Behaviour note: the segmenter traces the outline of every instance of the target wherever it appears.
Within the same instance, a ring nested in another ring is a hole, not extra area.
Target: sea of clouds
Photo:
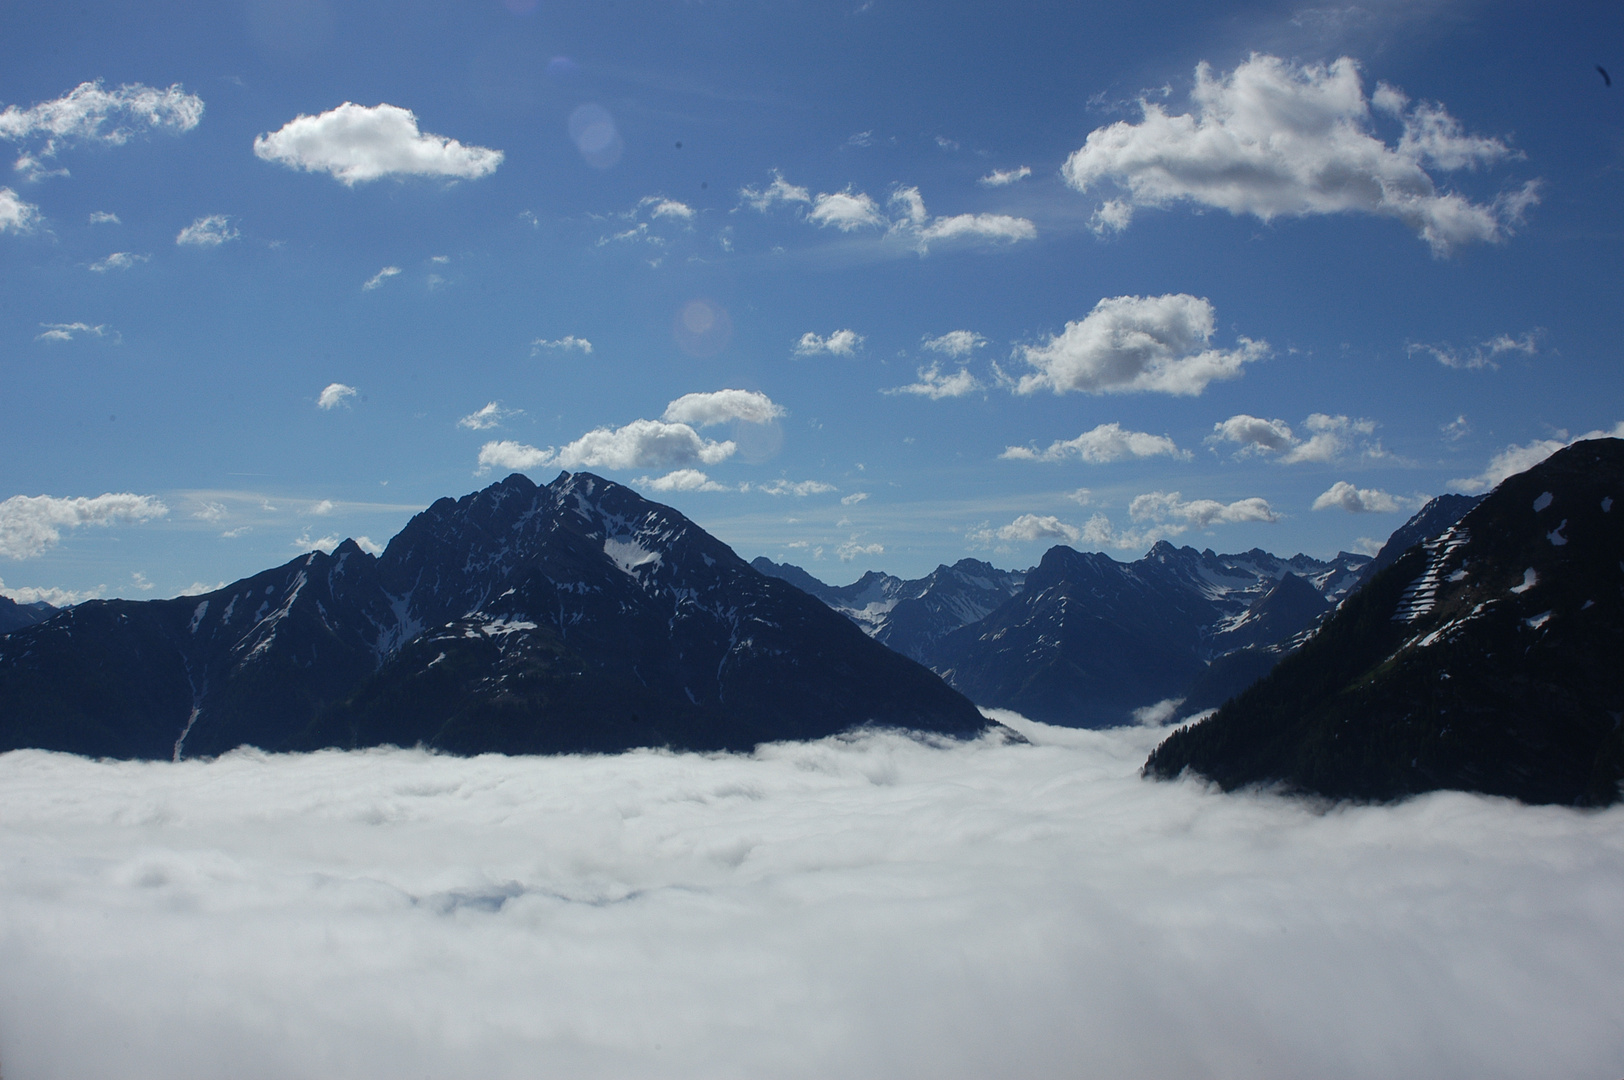
[[[31,1078],[696,1077],[714,1078],[1201,1077],[1602,1077],[1624,1074],[1624,808],[1588,813],[1446,792],[1387,807],[1326,807],[1264,793],[1223,795],[1194,780],[1155,784],[1137,776],[1159,730],[1075,731],[1005,718],[1032,741],[919,742],[891,732],[764,747],[751,756],[642,752],[610,757],[452,758],[403,749],[285,756],[245,752],[181,764],[109,762],[27,750],[0,755],[0,1076]]]

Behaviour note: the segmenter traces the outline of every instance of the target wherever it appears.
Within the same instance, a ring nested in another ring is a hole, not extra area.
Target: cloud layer
[[[1439,103],[1411,103],[1400,91],[1381,83],[1367,99],[1356,61],[1345,56],[1331,64],[1300,64],[1256,53],[1230,73],[1217,77],[1205,62],[1196,67],[1191,113],[1175,115],[1144,99],[1140,123],[1123,121],[1093,131],[1061,170],[1069,185],[1084,193],[1109,181],[1125,194],[1102,205],[1094,223],[1101,232],[1125,229],[1136,207],[1159,207],[1182,201],[1271,220],[1275,217],[1357,212],[1395,218],[1407,224],[1441,256],[1466,243],[1503,240],[1538,197],[1535,181],[1485,204],[1440,189],[1431,172],[1452,172],[1519,156],[1501,139],[1471,135]],[[1373,134],[1372,109],[1400,123],[1403,132],[1395,146]]]
[[[347,103],[316,116],[300,115],[274,133],[262,134],[253,141],[254,154],[262,159],[309,172],[327,172],[349,187],[389,176],[416,176],[474,180],[492,173],[504,159],[502,151],[464,144],[447,137],[420,132],[415,114],[409,110],[385,103],[370,107]]]
[[[0,756],[0,1033],[8,1075],[119,1076],[129,1080],[299,1076],[666,1077],[1128,1077],[1526,1077],[1611,1075],[1618,1061],[1624,932],[1614,914],[1624,879],[1618,844],[1624,809],[1588,814],[1451,793],[1386,807],[1322,808],[1262,794],[1220,795],[1198,782],[1147,783],[1136,772],[1160,730],[1070,731],[1014,721],[1033,743],[929,745],[887,734],[763,748],[753,756],[643,753],[601,758],[444,758],[407,750],[283,757],[241,752],[210,762],[117,764],[27,751]]]
[[[1065,330],[1039,345],[1021,347],[1018,354],[1037,371],[1020,378],[1015,389],[1024,394],[1046,389],[1058,394],[1073,391],[1097,394],[1117,392],[1156,392],[1191,396],[1200,394],[1211,381],[1238,378],[1243,364],[1268,355],[1268,343],[1240,337],[1238,347],[1227,350],[1209,347],[1215,328],[1215,311],[1210,301],[1183,293],[1151,297],[1125,296],[1102,299],[1082,321],[1067,322]]]
[[[17,561],[37,556],[59,544],[62,530],[91,525],[109,526],[115,523],[135,523],[165,516],[169,509],[156,497],[127,493],[109,493],[94,497],[14,496],[0,502],[0,555]]]

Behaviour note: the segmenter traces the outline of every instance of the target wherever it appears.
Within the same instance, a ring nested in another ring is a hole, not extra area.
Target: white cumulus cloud
[[[1020,377],[1015,390],[1024,394],[1046,389],[1059,393],[1159,392],[1180,395],[1200,395],[1211,381],[1238,378],[1243,364],[1269,355],[1268,343],[1241,337],[1237,348],[1225,350],[1209,347],[1215,328],[1215,310],[1208,300],[1185,294],[1169,294],[1155,297],[1123,296],[1102,299],[1082,321],[1068,322],[1064,331],[1039,345],[1022,347],[1018,353],[1037,371]]]
[[[809,189],[788,183],[779,170],[773,170],[771,174],[773,178],[772,183],[762,188],[742,187],[739,192],[741,203],[761,212],[766,212],[776,203],[782,202],[811,204],[812,198]]]
[[[1073,439],[1053,441],[1047,449],[1039,451],[1031,447],[1010,446],[999,456],[1004,459],[1052,462],[1076,458],[1092,464],[1106,463],[1124,459],[1163,456],[1186,460],[1192,456],[1186,451],[1181,451],[1170,437],[1126,430],[1117,421],[1101,424]]]
[[[1131,502],[1129,508],[1130,517],[1139,522],[1158,522],[1179,521],[1200,528],[1219,523],[1274,522],[1279,519],[1265,499],[1258,497],[1245,498],[1227,504],[1211,499],[1184,500],[1179,492],[1164,492],[1156,491],[1137,496]]]
[[[931,219],[918,187],[897,187],[888,201],[895,212],[890,222],[888,233],[908,242],[923,256],[934,242],[966,239],[1011,242],[1034,239],[1036,235],[1035,225],[1028,219],[998,214],[962,214]]]
[[[874,199],[864,193],[854,192],[849,188],[843,192],[818,194],[807,216],[814,223],[824,227],[833,226],[844,232],[848,232],[867,227],[885,226],[887,219]]]
[[[90,599],[100,598],[105,592],[105,585],[86,590],[72,590],[59,587],[43,587],[31,586],[9,587],[0,579],[0,595],[8,598],[20,604],[32,604],[38,602],[43,602],[58,608],[72,606]]]
[[[176,244],[184,246],[214,247],[237,238],[240,234],[226,215],[215,214],[200,217],[177,233]]]
[[[1097,228],[1125,228],[1134,207],[1163,207],[1181,200],[1272,221],[1274,217],[1357,212],[1396,218],[1411,228],[1440,256],[1465,243],[1503,240],[1538,197],[1537,181],[1505,193],[1491,203],[1475,203],[1460,194],[1441,190],[1431,171],[1450,172],[1519,156],[1501,139],[1471,135],[1439,104],[1422,102],[1412,107],[1402,93],[1383,84],[1367,99],[1357,63],[1346,56],[1330,64],[1301,64],[1255,53],[1232,72],[1217,77],[1205,62],[1196,67],[1191,113],[1171,114],[1160,104],[1143,98],[1141,122],[1122,121],[1094,130],[1064,164],[1062,172],[1070,186],[1085,192],[1109,180],[1125,194],[1101,207]],[[1400,122],[1403,134],[1394,146],[1373,133],[1372,108]]]
[[[619,428],[603,427],[589,432],[561,448],[541,449],[511,441],[490,441],[481,448],[478,461],[481,473],[493,467],[526,470],[540,467],[629,469],[634,468],[684,468],[697,464],[716,465],[730,457],[737,449],[735,442],[705,440],[689,424],[639,419]]]
[[[1361,489],[1346,481],[1339,481],[1315,499],[1311,507],[1314,511],[1336,508],[1355,513],[1380,512],[1393,512],[1409,508],[1410,500],[1404,500],[1378,489]]]
[[[39,206],[23,201],[12,188],[0,186],[0,233],[7,232],[27,233],[37,228],[41,220]]]
[[[1294,447],[1298,441],[1290,425],[1279,419],[1264,419],[1245,414],[1237,414],[1224,421],[1214,424],[1215,434],[1208,440],[1217,442],[1226,441],[1241,444],[1242,452],[1281,451]]]
[[[652,478],[647,476],[638,478],[637,484],[655,491],[666,492],[706,491],[711,492],[733,490],[725,486],[709,479],[708,475],[700,470],[686,468],[674,470],[662,476]]]
[[[335,381],[323,389],[317,399],[317,407],[324,410],[330,410],[341,405],[348,407],[347,403],[348,399],[356,396],[358,392],[356,388]]]
[[[909,394],[926,397],[935,400],[963,396],[983,389],[983,384],[966,368],[961,368],[956,372],[944,374],[937,363],[917,368],[917,379],[915,383],[883,390],[885,394]]]
[[[410,110],[385,103],[370,107],[349,102],[315,116],[301,114],[274,133],[262,134],[253,141],[254,154],[262,159],[309,172],[327,172],[350,187],[389,176],[414,176],[476,179],[492,173],[504,159],[503,151],[461,144],[458,140],[419,131],[417,118]]]
[[[697,428],[733,421],[740,421],[755,424],[765,424],[785,414],[783,407],[775,403],[765,393],[735,389],[725,389],[718,391],[687,394],[669,403],[662,417],[664,421],[671,423],[685,423]]]
[[[777,203],[807,204],[805,220],[817,225],[851,233],[863,229],[884,229],[884,239],[903,242],[924,256],[933,243],[966,240],[1013,243],[1037,237],[1035,225],[1028,219],[1000,214],[963,214],[931,218],[918,187],[898,186],[888,198],[884,207],[875,198],[848,185],[843,191],[811,195],[808,190],[789,184],[775,171],[773,184],[763,189],[741,188],[741,204],[766,213]]]
[[[865,337],[849,329],[841,329],[833,332],[826,337],[810,332],[804,333],[795,346],[795,355],[806,356],[824,353],[842,356],[852,356],[863,343]]]
[[[1084,538],[1084,531],[1051,515],[1037,515],[1028,513],[1020,515],[1008,524],[995,528],[980,528],[969,533],[968,537],[972,544],[985,546],[996,540],[1024,542],[1053,541],[1075,544]]]
[[[885,553],[884,545],[878,542],[862,543],[856,540],[852,540],[838,545],[835,550],[839,559],[845,563],[860,558],[877,556]]]
[[[89,525],[107,526],[117,523],[135,523],[167,515],[169,509],[156,497],[127,493],[109,493],[94,497],[14,496],[0,502],[0,554],[15,560],[32,558],[59,544],[62,530]]]
[[[1013,242],[1034,239],[1036,235],[1035,225],[1028,219],[998,214],[961,214],[945,217],[939,217],[918,231],[921,251],[933,242],[941,240],[972,239]]]
[[[1214,425],[1214,434],[1207,439],[1209,444],[1230,443],[1239,444],[1238,455],[1278,453],[1278,461],[1285,464],[1329,463],[1342,457],[1357,445],[1362,455],[1369,458],[1388,457],[1379,442],[1371,440],[1377,424],[1372,419],[1313,413],[1303,422],[1309,437],[1302,438],[1284,420],[1259,418],[1248,414],[1238,414]]]
[[[1305,462],[1325,463],[1334,461],[1345,453],[1356,436],[1369,436],[1374,432],[1375,422],[1368,419],[1351,419],[1347,416],[1316,413],[1307,418],[1305,425],[1312,434],[1282,454],[1279,460],[1287,465]],[[1365,455],[1378,457],[1385,455],[1377,445],[1366,445]]]

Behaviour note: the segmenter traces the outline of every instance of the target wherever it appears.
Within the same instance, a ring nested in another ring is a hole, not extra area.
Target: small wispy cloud
[[[356,388],[335,381],[323,389],[317,399],[317,407],[323,410],[331,410],[340,406],[348,407],[348,399],[355,397],[358,392]]]
[[[1022,166],[1016,169],[1004,170],[996,170],[978,179],[978,183],[984,186],[993,187],[998,187],[1010,185],[1028,177],[1033,173],[1030,167]]]
[[[593,351],[593,345],[588,339],[570,335],[559,339],[551,340],[539,338],[531,342],[531,355],[536,356],[545,351],[553,351],[566,352],[574,351],[590,355]]]
[[[216,247],[237,238],[241,234],[231,223],[227,215],[216,214],[197,218],[194,222],[181,230],[176,236],[176,244],[181,246]]]
[[[487,430],[501,426],[502,421],[506,418],[522,414],[524,410],[503,408],[498,401],[493,401],[456,421],[458,426],[470,430]]]
[[[849,357],[854,355],[864,342],[864,336],[850,329],[839,329],[824,337],[812,332],[804,333],[793,349],[796,356],[805,356],[828,354]]]
[[[89,265],[89,269],[94,272],[105,273],[111,270],[125,270],[138,263],[148,261],[151,257],[146,254],[138,254],[127,252],[114,252],[103,259]]]
[[[81,336],[86,336],[107,340],[115,345],[121,342],[121,335],[104,324],[93,325],[82,322],[72,323],[41,323],[42,332],[36,336],[35,341],[53,341],[67,342]]]
[[[387,280],[402,273],[401,267],[390,265],[382,268],[374,275],[364,283],[362,287],[364,291],[375,290]]]

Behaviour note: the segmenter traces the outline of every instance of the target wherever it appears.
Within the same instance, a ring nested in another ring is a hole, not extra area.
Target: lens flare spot
[[[674,335],[679,346],[692,356],[712,356],[722,351],[731,340],[732,330],[731,318],[725,308],[710,299],[696,299],[690,301],[681,308],[675,320]]]
[[[591,103],[578,106],[568,118],[568,133],[586,162],[596,168],[609,168],[619,161],[624,151],[624,143],[612,116],[605,107]]]

